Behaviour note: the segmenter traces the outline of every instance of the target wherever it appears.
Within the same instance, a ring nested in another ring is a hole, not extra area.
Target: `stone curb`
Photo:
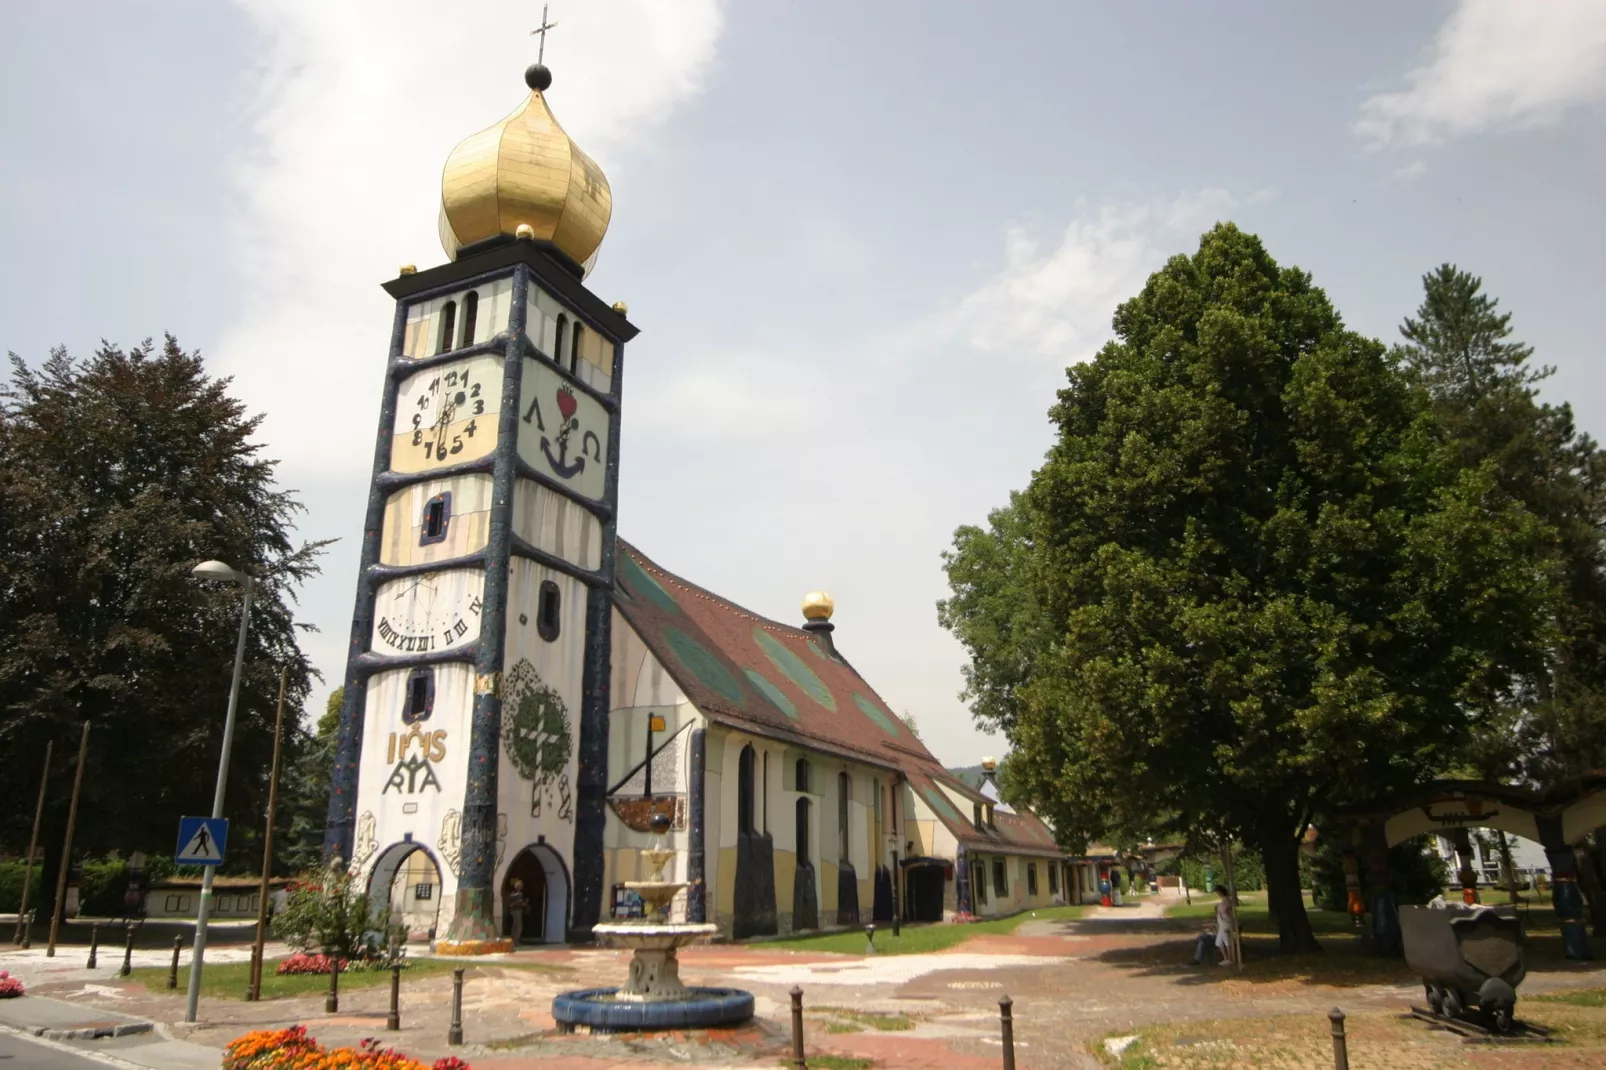
[[[120,1024],[66,1028],[36,1027],[25,1031],[31,1035],[53,1040],[96,1039],[143,1034],[153,1031],[154,1025],[151,1021],[134,1021]]]

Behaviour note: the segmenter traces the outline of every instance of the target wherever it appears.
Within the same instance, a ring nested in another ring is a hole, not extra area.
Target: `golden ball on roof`
[[[986,756],[982,758],[981,764],[983,769],[988,772],[995,771],[997,762],[995,757],[991,756]]]
[[[611,193],[605,174],[567,135],[552,114],[543,95],[552,80],[546,67],[532,67],[525,77],[530,93],[521,105],[500,122],[463,140],[451,151],[443,171],[439,231],[444,250],[454,260],[462,247],[505,234],[533,240],[551,241],[564,254],[587,270],[593,262],[611,217]]]
[[[802,605],[803,614],[806,620],[813,621],[817,620],[822,621],[829,620],[834,612],[834,602],[830,595],[822,591],[814,591],[809,593],[804,597]]]

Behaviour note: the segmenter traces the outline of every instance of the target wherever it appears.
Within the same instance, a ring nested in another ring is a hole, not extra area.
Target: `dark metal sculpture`
[[[1453,905],[1441,909],[1433,907],[1403,907],[1399,911],[1405,958],[1409,967],[1421,977],[1432,1012],[1453,1019],[1476,1007],[1498,1033],[1508,1032],[1512,1027],[1517,987],[1525,977],[1523,924],[1511,910]]]

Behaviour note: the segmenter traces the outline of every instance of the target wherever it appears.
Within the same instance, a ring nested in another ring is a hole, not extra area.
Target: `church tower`
[[[413,931],[456,953],[506,950],[513,923],[505,901],[516,892],[530,899],[522,935],[557,942],[588,931],[602,908],[611,602],[614,581],[620,397],[624,344],[636,334],[622,303],[608,306],[583,285],[612,214],[606,177],[558,125],[545,99],[552,74],[538,63],[525,72],[529,96],[504,120],[460,142],[443,172],[440,234],[449,262],[420,272],[408,267],[384,287],[396,302],[366,518],[325,844],[379,903],[388,900]]]

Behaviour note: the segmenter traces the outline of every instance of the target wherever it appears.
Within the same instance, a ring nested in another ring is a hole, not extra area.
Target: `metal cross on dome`
[[[540,39],[537,63],[544,63],[544,50],[545,38],[548,31],[556,27],[557,23],[549,21],[547,17],[548,5],[543,3],[542,25],[534,30],[530,31],[531,35],[539,35]]]

